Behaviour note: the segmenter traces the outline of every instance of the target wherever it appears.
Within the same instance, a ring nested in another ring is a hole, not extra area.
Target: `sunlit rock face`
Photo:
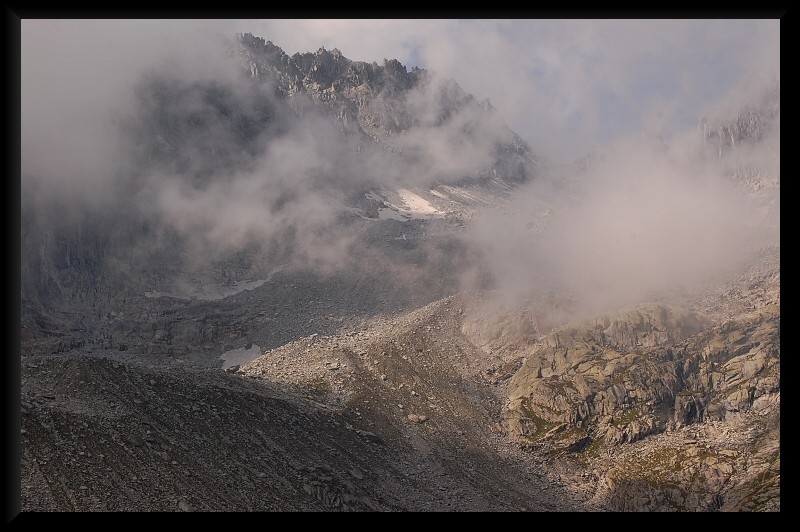
[[[584,438],[588,435],[609,444],[632,443],[650,434],[708,420],[724,420],[729,415],[752,410],[773,409],[779,402],[779,307],[773,305],[758,313],[710,329],[707,321],[684,311],[662,307],[642,308],[619,316],[600,318],[595,325],[560,330],[542,340],[541,345],[529,355],[510,383],[511,419],[514,430],[520,438],[533,441],[554,435],[553,428],[576,429]]]

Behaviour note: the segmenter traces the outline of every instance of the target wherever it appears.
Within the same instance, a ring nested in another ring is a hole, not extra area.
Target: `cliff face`
[[[779,83],[724,118],[700,122],[706,170],[725,176],[764,216],[751,222],[764,238],[756,244],[742,236],[741,245],[751,255],[739,279],[730,279],[713,290],[671,300],[628,308],[582,322],[559,326],[550,333],[524,314],[505,322],[528,327],[497,324],[477,336],[491,339],[494,331],[503,339],[481,342],[496,356],[508,361],[519,360],[518,370],[507,362],[508,401],[503,420],[508,435],[533,454],[544,452],[555,458],[562,479],[569,478],[577,491],[618,511],[676,511],[780,510],[780,246],[778,241],[780,189],[780,88]]]

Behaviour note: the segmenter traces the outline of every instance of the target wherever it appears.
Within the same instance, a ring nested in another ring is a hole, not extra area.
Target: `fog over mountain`
[[[590,313],[645,300],[675,290],[692,290],[715,275],[727,274],[749,255],[752,246],[778,240],[778,226],[764,227],[762,207],[751,200],[724,172],[724,166],[697,158],[678,160],[657,140],[639,137],[622,141],[571,175],[571,186],[555,189],[556,184],[543,180],[534,182],[518,191],[508,213],[491,212],[476,220],[472,230],[472,239],[486,254],[496,274],[499,289],[520,299],[543,287],[570,295]],[[754,162],[760,157],[756,154],[742,154]],[[545,231],[537,232],[536,227],[547,224]]]
[[[780,510],[780,87],[779,20],[542,20],[116,21],[22,20],[21,281],[23,396],[23,503],[24,509],[387,510]],[[107,476],[71,435],[61,465],[46,467],[55,444],[83,420],[102,457],[117,456],[119,470]],[[161,487],[154,490],[116,476],[124,469]],[[228,487],[226,467],[248,482]],[[286,452],[285,464],[258,458]],[[275,430],[267,437],[256,420],[265,420]]]
[[[39,105],[36,85],[23,102],[23,194],[25,221],[46,219],[58,211],[59,224],[80,226],[86,213],[126,229],[143,223],[147,230],[128,235],[134,245],[114,250],[129,259],[151,261],[154,253],[174,253],[177,238],[189,264],[200,266],[244,247],[282,249],[328,268],[349,267],[352,230],[335,227],[343,205],[378,186],[425,187],[499,176],[513,182],[528,180],[536,162],[527,145],[506,126],[491,106],[476,101],[454,82],[420,70],[409,71],[395,60],[382,65],[351,62],[335,50],[289,58],[278,48],[254,37],[191,51],[190,58],[209,57],[208,63],[197,70],[179,54],[188,53],[182,46],[142,69],[137,79],[125,68],[127,83],[112,95],[63,102],[51,115]],[[339,69],[349,77],[333,84]],[[251,64],[267,74],[247,72]],[[298,89],[298,75],[310,86]],[[69,132],[63,141],[54,131]],[[77,155],[96,152],[96,158]],[[279,54],[279,64],[268,54]],[[221,68],[209,67],[217,60]]]
[[[479,103],[452,81],[390,61],[381,66],[349,61],[338,50],[289,56],[272,44],[253,37],[235,45],[215,32],[198,41],[194,32],[159,33],[162,45],[131,50],[122,31],[117,54],[96,51],[92,39],[76,39],[70,44],[100,57],[104,81],[81,89],[87,71],[79,59],[25,75],[23,96],[23,200],[39,206],[24,214],[58,212],[63,224],[76,223],[77,212],[147,223],[148,233],[124,252],[144,255],[175,244],[170,235],[179,235],[189,264],[203,263],[248,245],[282,247],[330,267],[347,266],[349,230],[332,233],[331,225],[348,196],[383,184],[427,187],[491,174],[513,182],[524,182],[543,169],[524,141],[510,131],[489,102]],[[573,196],[568,211],[558,210],[544,240],[531,247],[524,232],[506,244],[513,252],[531,255],[520,261],[492,252],[499,264],[494,268],[529,271],[533,260],[542,265],[532,269],[557,271],[584,296],[600,285],[621,289],[609,276],[617,276],[631,293],[657,289],[653,282],[670,283],[665,268],[687,283],[693,271],[729,262],[739,250],[731,223],[747,225],[748,214],[714,174],[720,171],[673,152],[669,164],[653,130],[625,137],[603,151],[604,161],[579,177],[586,202]],[[525,192],[515,193],[515,208],[523,220],[533,208],[526,202],[562,202],[541,178]],[[75,85],[51,94],[49,83],[33,83],[43,73]],[[39,60],[45,43],[32,40],[22,51]],[[542,284],[539,276],[511,282],[514,272],[504,272],[500,283]],[[518,150],[517,163],[507,161],[498,150]],[[343,90],[337,94],[335,78],[346,73]],[[506,246],[491,235],[486,246]],[[265,62],[247,75],[242,71],[261,60]],[[497,233],[491,226],[478,233]],[[299,87],[301,77],[311,86]],[[229,59],[238,54],[240,65]]]

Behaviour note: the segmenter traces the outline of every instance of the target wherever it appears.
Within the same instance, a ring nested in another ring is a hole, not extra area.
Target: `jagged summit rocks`
[[[419,150],[421,141],[410,136],[414,129],[451,128],[453,140],[461,144],[480,146],[487,151],[487,160],[470,172],[443,177],[459,179],[498,177],[517,183],[529,180],[541,164],[526,142],[508,128],[488,100],[480,101],[464,91],[453,79],[443,79],[424,69],[413,67],[410,71],[396,59],[385,59],[382,64],[353,61],[347,58],[337,49],[289,55],[270,41],[246,33],[237,35],[230,52],[252,77],[272,87],[277,93],[290,100],[297,99],[297,109],[302,112],[304,96],[325,108],[338,122],[342,131],[370,139],[393,151],[412,153]],[[486,147],[478,138],[489,136],[493,145]]]

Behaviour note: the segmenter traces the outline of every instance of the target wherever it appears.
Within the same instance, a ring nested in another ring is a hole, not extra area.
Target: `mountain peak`
[[[409,132],[441,127],[451,130],[456,143],[478,144],[478,135],[490,138],[488,151],[497,153],[479,172],[517,182],[528,180],[529,172],[523,167],[538,163],[527,144],[504,123],[488,99],[480,101],[466,91],[454,80],[415,66],[410,70],[397,59],[384,58],[381,63],[350,60],[337,48],[329,50],[322,46],[315,52],[297,53],[290,56],[270,41],[246,33],[237,35],[233,55],[250,77],[260,83],[271,85],[275,93],[289,100],[302,96],[307,97],[326,113],[338,121],[342,132],[375,142],[392,151],[403,151],[406,147],[397,135],[414,136]]]

